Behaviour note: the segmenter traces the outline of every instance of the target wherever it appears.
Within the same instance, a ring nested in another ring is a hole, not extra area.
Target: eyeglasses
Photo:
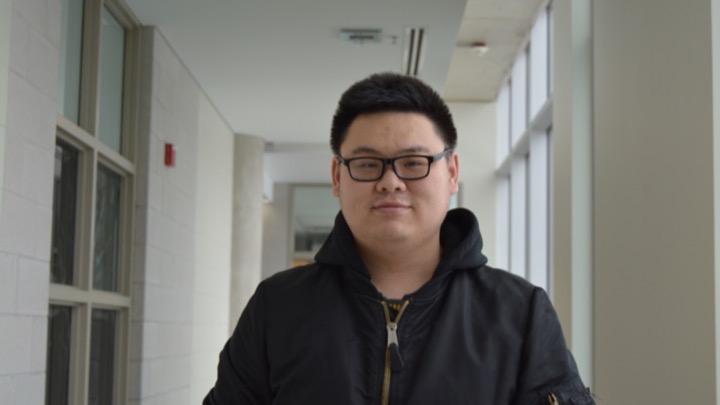
[[[429,175],[431,164],[439,160],[452,151],[452,148],[447,148],[442,152],[434,156],[420,155],[406,155],[393,158],[359,157],[347,159],[339,155],[337,156],[341,162],[347,166],[350,177],[355,181],[366,182],[376,181],[383,177],[387,165],[391,165],[393,170],[397,177],[403,180],[416,180],[424,178]]]

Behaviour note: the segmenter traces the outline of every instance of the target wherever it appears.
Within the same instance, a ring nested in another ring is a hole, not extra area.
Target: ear
[[[449,178],[451,195],[457,194],[459,190],[459,157],[457,152],[452,152],[452,155],[449,160],[448,163]]]
[[[342,164],[340,162],[338,157],[333,157],[331,164],[331,173],[333,185],[332,190],[334,196],[339,198],[340,184],[340,173]]]

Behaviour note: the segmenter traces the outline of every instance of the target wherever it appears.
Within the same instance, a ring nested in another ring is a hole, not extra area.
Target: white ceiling
[[[267,173],[274,181],[293,182],[327,182],[329,178],[329,132],[331,120],[338,97],[352,83],[378,71],[402,71],[406,27],[422,27],[426,29],[426,43],[419,77],[435,88],[449,101],[494,101],[500,85],[527,36],[533,18],[548,0],[175,0],[124,0],[142,24],[158,28],[234,132],[260,137],[269,143],[265,162]],[[383,38],[381,42],[358,44],[342,40],[340,34],[342,28],[370,28],[382,30]],[[466,45],[478,41],[486,42],[490,50],[478,58]]]

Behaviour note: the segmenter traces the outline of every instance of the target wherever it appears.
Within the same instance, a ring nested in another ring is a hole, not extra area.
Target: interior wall
[[[0,191],[3,187],[4,175],[6,128],[7,96],[8,82],[9,56],[10,40],[10,18],[12,9],[10,0],[0,0]],[[2,198],[0,198],[0,218],[2,211]]]
[[[42,0],[31,2],[20,0],[1,0],[0,5],[0,155],[0,202],[0,346],[0,391],[3,403],[44,404],[49,284],[49,269],[52,221],[52,198],[55,144],[57,67],[58,61],[60,11],[56,1]]]
[[[720,163],[720,116],[720,40],[712,40],[712,88],[713,100],[712,109],[713,118],[714,194],[714,252],[715,260],[714,264],[715,282],[715,376],[715,393],[716,397],[715,404],[720,403],[720,259],[720,212]],[[720,39],[720,0],[711,0],[711,38]]]
[[[458,140],[457,151],[459,155],[460,167],[461,194],[459,200],[459,206],[467,208],[474,212],[478,219],[484,243],[483,252],[488,257],[490,266],[494,263],[495,244],[496,180],[495,173],[496,103],[476,103],[450,102],[448,105],[452,114],[458,134]]]
[[[233,157],[233,134],[211,103],[205,97],[201,97],[199,104],[198,151],[196,209],[197,230],[195,236],[196,251],[194,269],[194,282],[192,341],[192,382],[190,403],[199,404],[215,381],[218,356],[219,351],[226,341],[229,324],[229,309],[230,291],[227,284],[230,278],[232,222],[228,220],[232,215]]]
[[[605,403],[716,403],[714,251],[713,130],[711,0],[677,1],[641,1],[605,1],[593,3],[594,67],[594,249],[593,253],[595,310],[595,392]]]
[[[140,59],[142,67],[140,126],[138,133],[138,147],[140,154],[137,165],[135,263],[133,276],[131,329],[130,366],[130,402],[139,404],[148,403],[151,398],[180,403],[182,397],[189,397],[192,344],[191,333],[193,301],[193,282],[196,175],[197,159],[195,152],[197,144],[188,135],[197,129],[197,110],[181,111],[176,103],[181,97],[179,93],[188,78],[186,73],[160,33],[155,28],[144,28],[141,37],[142,55]],[[172,142],[178,149],[176,167],[165,167],[163,163],[164,142]],[[187,102],[197,103],[199,95],[196,90],[195,94],[182,94]]]

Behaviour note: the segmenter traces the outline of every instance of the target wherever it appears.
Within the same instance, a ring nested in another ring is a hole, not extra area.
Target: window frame
[[[498,143],[496,177],[497,204],[496,251],[498,262],[510,271],[523,277],[552,294],[552,243],[551,236],[552,157],[551,153],[553,104],[552,99],[552,43],[552,4],[548,3],[540,11],[530,31],[527,41],[512,68],[511,75],[501,89],[498,98],[497,118],[498,122],[496,138]],[[541,40],[543,44],[534,43]]]
[[[119,0],[84,0],[83,11],[79,115],[77,124],[58,112],[56,126],[56,138],[78,150],[78,162],[75,231],[75,260],[73,264],[73,285],[49,283],[49,306],[59,305],[71,308],[70,371],[68,386],[69,403],[84,405],[88,403],[89,383],[89,366],[92,320],[92,310],[97,309],[108,309],[116,312],[113,382],[113,403],[120,404],[127,402],[129,362],[129,330],[130,326],[133,217],[136,170],[138,109],[136,101],[139,95],[139,48],[140,23]],[[98,133],[100,104],[100,43],[102,11],[105,6],[125,29],[121,142],[120,153],[101,142]],[[94,250],[95,205],[99,165],[103,165],[121,177],[118,241],[118,258],[117,293],[92,289]]]

